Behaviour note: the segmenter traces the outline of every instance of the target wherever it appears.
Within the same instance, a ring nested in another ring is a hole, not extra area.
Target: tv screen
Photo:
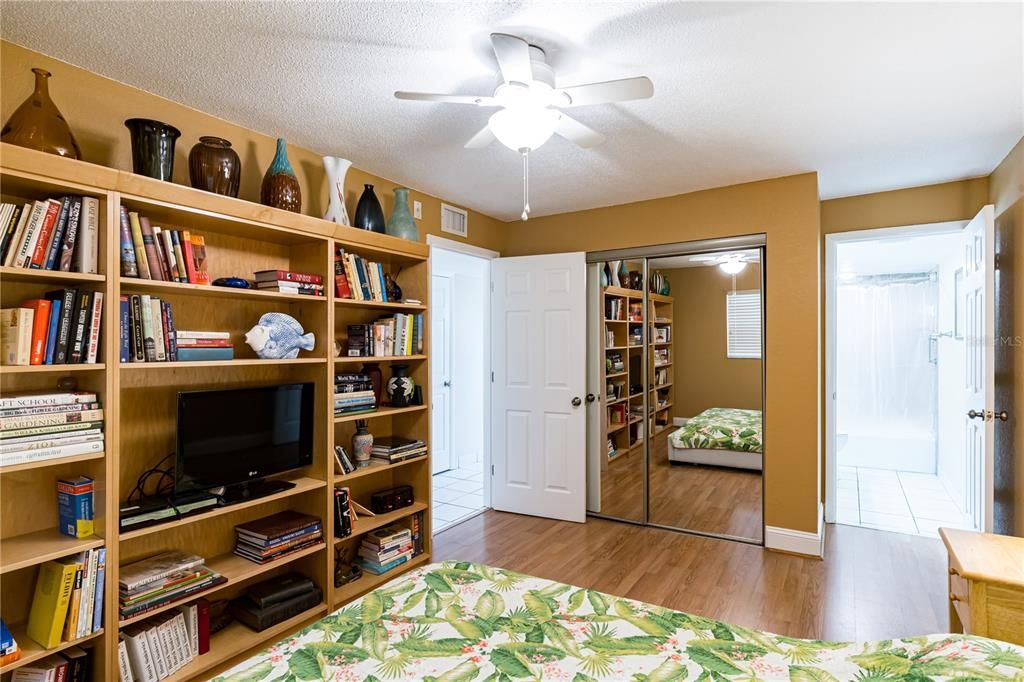
[[[240,484],[311,464],[313,443],[314,383],[296,383],[291,384],[223,390],[182,392],[178,393],[175,488],[178,493]]]

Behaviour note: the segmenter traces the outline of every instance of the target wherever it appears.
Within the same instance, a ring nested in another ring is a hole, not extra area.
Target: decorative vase
[[[391,217],[386,226],[386,231],[389,235],[412,241],[419,241],[419,230],[410,211],[408,202],[409,192],[408,188],[401,187],[394,190],[395,198],[395,203]]]
[[[373,435],[369,433],[366,420],[356,420],[356,430],[352,437],[352,448],[353,454],[357,468],[363,468],[369,465],[373,446],[374,439]]]
[[[374,192],[372,184],[365,184],[363,192],[357,205],[353,226],[359,228],[379,233],[386,233],[384,214],[379,201]]]
[[[198,143],[190,150],[188,158],[190,180],[192,187],[214,193],[237,198],[239,192],[241,164],[239,156],[231,147],[231,142],[223,138],[212,136],[201,136]]]
[[[176,140],[181,134],[179,130],[168,124],[151,119],[133,118],[125,121],[125,125],[130,131],[134,173],[165,181],[171,181],[173,172],[175,145]]]
[[[626,288],[630,288],[629,275],[625,261],[619,261],[617,276],[619,282],[619,286]]]
[[[609,285],[608,276],[608,272],[607,263],[602,263],[599,269],[600,273],[600,286],[605,287]]]
[[[641,272],[637,271],[630,271],[628,275],[629,288],[639,291],[643,291],[643,276]]]
[[[345,203],[345,179],[348,171],[352,164],[350,160],[331,156],[324,156],[323,163],[327,175],[328,193],[328,208],[323,219],[347,226],[351,226]]]
[[[622,261],[612,260],[614,261],[608,261],[607,264],[609,271],[609,281],[611,286],[616,287],[620,287],[619,270]]]
[[[261,204],[297,213],[301,212],[301,190],[298,182],[287,155],[285,138],[278,138],[275,156],[263,179],[261,186]]]
[[[361,372],[369,376],[372,384],[375,402],[375,406],[380,406],[383,386],[383,378],[379,363],[364,363]]]
[[[391,274],[386,272],[384,275],[385,283],[385,289],[387,296],[389,302],[396,302],[402,300],[402,290],[394,279]]]
[[[390,405],[394,407],[405,407],[411,404],[415,386],[413,379],[407,375],[408,365],[401,364],[397,364],[392,367],[393,374],[387,383],[386,389]]]
[[[49,96],[48,81],[52,74],[41,68],[30,69],[35,75],[35,86],[31,95],[14,111],[0,132],[0,141],[32,149],[76,159],[81,159],[80,148],[67,122]]]

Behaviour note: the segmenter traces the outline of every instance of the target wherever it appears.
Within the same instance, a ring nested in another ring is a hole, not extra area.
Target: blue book
[[[177,349],[177,357],[178,361],[220,361],[233,359],[233,348],[213,347],[204,347],[192,348],[179,346]]]
[[[55,350],[58,344],[58,334],[61,312],[62,300],[58,299],[51,300],[51,308],[47,334],[44,364],[49,365],[54,364],[54,360]]]
[[[106,554],[106,548],[100,548],[94,551],[98,552],[96,583],[94,597],[94,609],[92,631],[95,632],[99,630],[102,625],[102,619],[104,596],[105,566]]]
[[[72,201],[71,197],[66,196],[61,198],[61,205],[48,249],[47,254],[42,263],[42,269],[49,270],[54,270],[56,265],[59,263],[58,259],[67,225]]]
[[[168,339],[168,361],[174,361],[178,360],[176,332],[171,304],[165,301],[161,303],[165,310],[166,322],[166,328],[165,332]]]
[[[376,265],[379,283],[379,287],[381,291],[384,302],[388,302],[388,298],[385,281],[383,268],[382,264],[378,263]]]
[[[130,338],[131,334],[130,323],[130,302],[128,296],[122,295],[120,298],[119,312],[120,328],[120,362],[125,363],[130,362]]]
[[[383,564],[369,561],[362,556],[355,562],[365,570],[376,575],[380,575],[393,569],[408,561],[410,557],[405,556],[389,561]]]

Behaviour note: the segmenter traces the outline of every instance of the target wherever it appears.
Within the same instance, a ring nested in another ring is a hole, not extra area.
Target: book
[[[139,278],[146,279],[152,279],[147,258],[147,253],[143,239],[142,230],[139,213],[129,211],[129,223]]]
[[[159,682],[160,678],[157,676],[154,658],[145,629],[138,626],[131,626],[122,630],[121,636],[126,646],[128,659],[130,663],[130,668],[135,678],[142,682]]]
[[[179,347],[210,347],[214,348],[221,347],[232,347],[233,345],[229,339],[208,339],[186,338],[179,338],[176,340]]]
[[[73,266],[76,272],[93,274],[97,272],[99,234],[99,200],[94,197],[82,197],[82,206],[78,230],[77,243],[73,251]]]
[[[188,283],[196,283],[196,277],[194,255],[191,239],[191,233],[186,230],[182,230],[179,235],[181,244],[181,248],[183,255],[184,265]]]
[[[46,426],[81,422],[102,420],[103,416],[102,407],[94,410],[62,412],[5,417],[0,417],[0,431],[5,431],[28,428],[39,426]]]
[[[159,553],[149,558],[131,563],[121,567],[119,578],[119,589],[128,591],[133,590],[161,580],[177,572],[202,566],[205,562],[202,557],[179,550],[172,550]]]
[[[32,207],[32,203],[26,203],[21,208],[20,214],[17,224],[9,232],[7,241],[3,246],[0,263],[6,266],[11,266],[13,262],[21,236],[23,235],[31,213]]]
[[[136,682],[132,670],[124,634],[119,634],[117,657],[119,673],[119,682]]]
[[[75,313],[76,290],[68,288],[46,292],[45,297],[53,302],[53,306],[57,306],[59,301],[60,316],[57,327],[54,351],[53,364],[66,364],[68,360],[69,343],[71,342],[72,324]]]
[[[120,295],[119,300],[118,316],[119,324],[119,362],[126,363],[131,361],[130,350],[130,336],[131,332],[130,323],[130,299],[129,295]]]
[[[177,334],[172,307],[170,303],[164,302],[165,316],[165,324],[169,341],[168,346],[169,359],[172,361],[179,361]]]
[[[29,365],[31,360],[32,344],[33,318],[34,314],[33,310],[25,308],[5,308],[0,311],[0,352],[2,352],[2,365]]]
[[[175,251],[174,230],[165,229],[161,231],[160,236],[162,243],[164,255],[167,260],[168,273],[171,281],[177,282],[181,282],[177,258]]]
[[[76,290],[75,311],[72,318],[67,364],[81,364],[85,356],[87,341],[86,336],[91,316],[93,292],[86,290]]]
[[[167,346],[164,331],[163,310],[160,299],[152,296],[149,300],[152,329],[154,354],[154,360],[158,362],[163,362],[167,360],[166,350]]]
[[[44,434],[57,434],[67,432],[80,431],[102,427],[103,422],[83,422],[67,424],[37,427],[32,427],[21,429],[0,432],[0,441],[5,441],[11,439]]]
[[[94,441],[40,448],[24,448],[0,452],[0,466],[10,466],[24,463],[103,452],[105,443],[101,440]]]
[[[80,610],[82,589],[84,570],[84,561],[85,553],[83,553],[77,562],[69,605],[68,615],[66,616],[63,636],[63,640],[70,641],[77,638],[77,627]]]
[[[45,355],[46,339],[49,327],[49,315],[51,304],[49,300],[43,299],[35,299],[22,302],[21,307],[31,309],[33,313],[31,346],[30,357],[30,365],[42,365]]]
[[[149,272],[149,279],[156,280],[163,280],[163,275],[157,255],[153,231],[152,227],[148,218],[139,214],[138,220],[142,237],[143,248],[146,255],[146,261]]]
[[[103,547],[93,550],[96,556],[96,564],[95,578],[93,582],[94,591],[93,595],[93,610],[92,617],[91,632],[96,632],[102,627],[103,617],[104,591],[106,576],[106,548]]]
[[[41,269],[48,254],[49,244],[61,207],[61,201],[49,198],[46,202],[46,209],[35,239],[27,267],[34,269]]]
[[[25,268],[29,267],[34,250],[35,242],[38,238],[38,233],[45,218],[46,212],[49,206],[48,202],[40,201],[34,201],[25,228],[13,250],[10,266]]]
[[[319,524],[321,520],[317,517],[291,510],[286,510],[236,526],[236,531],[240,531],[262,540],[271,540],[305,528],[313,524]]]
[[[61,271],[69,272],[73,264],[75,250],[78,244],[82,225],[82,215],[83,201],[82,197],[74,197],[69,213],[68,222],[65,229],[59,254],[54,266]]]
[[[188,274],[184,259],[185,255],[181,241],[181,231],[172,231],[172,241],[178,274],[178,281],[184,283],[188,283]]]
[[[141,313],[144,351],[146,362],[155,362],[157,358],[156,353],[156,335],[153,316],[152,300],[149,295],[143,294],[141,297]]]
[[[94,481],[90,478],[83,475],[73,479],[62,479],[57,481],[58,503],[58,529],[62,534],[77,538],[85,538],[94,535],[93,502]]]
[[[15,670],[12,675],[11,682],[67,682],[67,670],[68,664],[65,659],[57,655],[53,655],[25,665]]]
[[[233,347],[209,348],[204,348],[188,347],[178,347],[177,356],[178,361],[225,361],[233,359]]]
[[[58,645],[66,617],[77,564],[73,559],[66,558],[58,561],[48,561],[40,565],[35,587],[27,628],[27,633],[30,638],[45,648],[53,648]]]
[[[59,263],[60,252],[69,216],[70,210],[74,200],[71,196],[66,196],[61,199],[61,203],[56,222],[52,235],[47,246],[47,250],[42,263],[42,269],[49,270],[53,270]]]
[[[72,646],[63,650],[58,654],[68,662],[67,682],[87,682],[91,675],[91,654],[86,650],[77,646]]]
[[[14,239],[23,222],[27,219],[27,212],[24,205],[15,205],[5,224],[0,224],[4,232],[0,236],[0,264],[5,263],[7,254]]]
[[[127,207],[120,205],[119,221],[120,251],[121,275],[127,277],[138,277],[138,270],[135,253],[135,248],[133,240],[131,224]]]
[[[202,285],[209,285],[211,281],[208,271],[207,255],[205,243],[205,238],[201,235],[191,233],[190,237],[194,266],[195,278],[195,283]]]
[[[371,531],[364,536],[363,543],[379,547],[384,547],[391,545],[402,543],[411,538],[411,533],[410,529],[393,525]]]
[[[104,298],[104,292],[98,291],[93,293],[89,315],[90,319],[88,333],[84,355],[84,362],[88,364],[96,364],[98,356],[102,317],[102,313]]]
[[[248,530],[236,526],[236,538],[255,548],[273,548],[304,537],[319,531],[323,528],[319,518],[316,521],[295,530],[270,539],[265,539],[251,534]]]
[[[254,278],[257,283],[269,281],[282,281],[318,285],[322,285],[323,279],[320,275],[282,270],[262,270],[254,273]]]
[[[39,392],[23,393],[15,395],[6,395],[0,396],[0,410],[31,407],[80,404],[78,403],[92,403],[97,402],[97,394],[90,392],[66,392],[40,391]]]
[[[55,354],[58,343],[62,301],[58,299],[51,301],[51,305],[44,357],[44,364],[50,365],[54,364]]]
[[[179,342],[183,339],[230,339],[230,332],[206,331],[198,331],[180,330],[176,332]]]

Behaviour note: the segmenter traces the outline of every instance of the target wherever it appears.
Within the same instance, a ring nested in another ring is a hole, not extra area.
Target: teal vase
[[[301,212],[301,190],[297,179],[287,155],[286,144],[284,138],[278,138],[275,156],[263,179],[261,187],[261,204],[297,213]]]
[[[417,226],[409,208],[409,188],[396,188],[394,192],[395,196],[395,202],[392,214],[386,226],[386,234],[412,241],[419,241],[419,234]]]

